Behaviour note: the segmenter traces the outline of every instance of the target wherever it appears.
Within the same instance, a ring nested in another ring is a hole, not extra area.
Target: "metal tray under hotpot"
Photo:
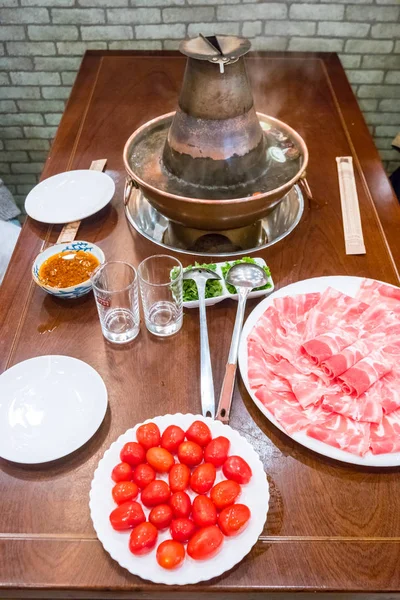
[[[193,240],[185,244],[182,240],[186,237],[181,235],[177,237],[174,230],[175,225],[157,211],[148,201],[141,190],[134,188],[125,207],[126,216],[131,226],[142,235],[149,240],[164,248],[185,254],[201,256],[219,256],[226,257],[241,256],[245,253],[249,254],[270,247],[283,239],[291,233],[300,221],[304,210],[304,201],[302,193],[298,185],[295,185],[283,198],[281,202],[271,210],[269,214],[253,226],[257,235],[247,236],[240,235],[240,247],[235,244],[224,243],[223,239],[225,234],[229,237],[235,237],[235,230],[204,233],[203,238],[217,238],[219,242],[207,244],[202,249],[197,242],[193,245]],[[185,233],[185,227],[179,234]],[[243,242],[247,239],[252,241]]]

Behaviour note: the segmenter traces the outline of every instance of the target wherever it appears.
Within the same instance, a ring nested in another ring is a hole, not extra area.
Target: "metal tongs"
[[[205,297],[205,288],[208,280],[220,280],[221,278],[217,273],[208,268],[195,267],[184,272],[183,279],[189,279],[195,281],[197,287],[199,299],[200,337],[200,360],[201,382],[201,398],[202,412],[203,416],[208,417],[215,418],[215,401],[214,388],[207,327]]]

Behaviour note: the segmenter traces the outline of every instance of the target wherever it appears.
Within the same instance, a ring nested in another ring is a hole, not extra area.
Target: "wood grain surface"
[[[27,219],[0,293],[0,371],[30,357],[47,354],[66,354],[86,361],[101,373],[109,391],[109,409],[100,430],[83,448],[58,462],[30,468],[0,461],[0,597],[139,598],[226,598],[234,596],[252,599],[268,592],[323,592],[357,594],[384,592],[392,597],[400,590],[400,484],[398,469],[372,470],[337,463],[301,447],[271,425],[254,406],[241,381],[236,385],[230,424],[252,443],[263,461],[271,487],[270,511],[262,539],[238,566],[215,580],[186,588],[160,587],[129,574],[108,556],[96,538],[89,515],[88,498],[91,480],[99,459],[112,442],[129,427],[157,414],[200,411],[198,311],[186,309],[182,331],[170,339],[156,339],[142,327],[138,337],[131,345],[116,347],[103,339],[92,294],[77,300],[57,299],[46,294],[31,281],[30,270],[33,259],[47,244],[55,242],[62,227],[50,227]],[[308,277],[327,275],[358,275],[400,284],[396,262],[400,264],[400,210],[337,55],[268,53],[246,58],[257,110],[284,120],[304,137],[311,155],[307,175],[315,201],[290,237],[260,254],[269,264],[277,288]],[[79,238],[99,244],[108,259],[124,259],[137,266],[144,257],[163,251],[129,228],[123,213],[123,145],[133,130],[151,118],[175,109],[186,59],[173,53],[96,52],[87,52],[43,173],[43,178],[68,169],[88,168],[93,159],[107,157],[107,173],[114,179],[117,191],[111,204],[96,215],[82,222]],[[336,160],[336,156],[353,156],[366,251],[364,256],[345,255]],[[208,309],[209,335],[217,398],[222,384],[237,304],[229,299]],[[184,265],[189,264],[190,256],[180,256]],[[249,300],[247,313],[257,304]]]

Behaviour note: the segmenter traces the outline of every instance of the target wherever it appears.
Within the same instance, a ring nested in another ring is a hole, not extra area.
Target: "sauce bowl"
[[[97,258],[101,264],[105,262],[105,256],[102,250],[94,244],[83,241],[72,241],[74,242],[56,244],[46,249],[37,256],[32,267],[32,277],[36,284],[48,293],[56,297],[69,299],[81,297],[91,291],[92,287],[90,279],[78,284],[69,287],[61,288],[53,287],[45,284],[40,280],[39,275],[40,268],[47,259],[61,252],[68,251],[80,251],[89,252]]]

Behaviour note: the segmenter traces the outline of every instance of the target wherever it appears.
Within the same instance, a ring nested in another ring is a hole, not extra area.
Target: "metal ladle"
[[[216,419],[228,425],[229,420],[237,366],[237,361],[239,344],[247,298],[252,289],[264,286],[267,282],[267,276],[264,270],[258,265],[249,263],[242,263],[232,266],[225,278],[226,282],[236,288],[239,298],[237,312],[225,374],[220,395]]]
[[[210,269],[196,267],[184,272],[183,279],[190,279],[195,281],[197,287],[199,299],[200,335],[200,358],[201,386],[201,398],[202,412],[203,416],[208,417],[215,418],[215,398],[208,335],[206,315],[205,294],[205,288],[208,280],[220,280],[221,278],[218,274]]]

